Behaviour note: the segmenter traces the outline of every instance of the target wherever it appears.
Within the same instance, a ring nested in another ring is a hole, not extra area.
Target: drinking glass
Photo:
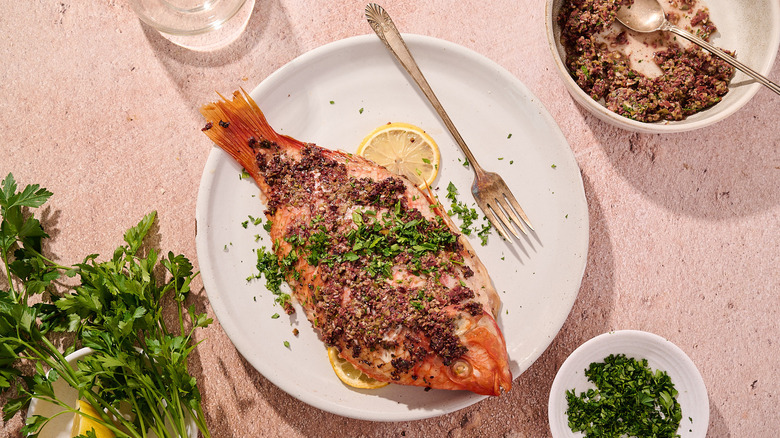
[[[254,6],[255,0],[129,0],[130,5],[142,21],[156,30],[163,36],[178,45],[195,50],[214,50],[225,46],[237,38],[245,28]]]

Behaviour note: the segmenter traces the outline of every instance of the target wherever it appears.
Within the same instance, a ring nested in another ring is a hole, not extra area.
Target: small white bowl
[[[38,438],[69,438],[74,418],[74,414],[65,414],[63,415],[58,415],[51,420],[46,425],[41,431]],[[28,418],[34,415],[41,415],[47,417],[52,417],[62,411],[62,408],[50,402],[34,398],[30,402],[27,414]],[[52,384],[54,392],[60,400],[72,406],[76,406],[78,399],[78,391],[67,384],[63,379],[59,378]],[[88,348],[82,348],[64,357],[75,370],[77,361],[93,352]]]
[[[546,8],[545,15],[548,44],[558,71],[567,89],[576,101],[600,119],[621,128],[637,132],[650,133],[668,133],[688,131],[705,127],[726,118],[744,106],[763,86],[738,70],[730,84],[730,89],[721,102],[699,113],[689,116],[685,120],[649,123],[636,121],[616,114],[592,98],[580,88],[570,75],[565,65],[565,51],[560,41],[560,27],[557,20],[558,12],[565,0],[546,0]],[[718,27],[718,32],[713,35],[710,42],[722,48],[735,51],[737,59],[763,75],[768,76],[780,47],[780,3],[776,0],[701,0],[708,6],[712,22]],[[776,84],[780,79],[769,77]],[[770,89],[762,91],[771,93]]]
[[[71,438],[71,431],[75,414],[64,414],[54,417],[41,431],[38,438]],[[62,411],[62,408],[48,401],[33,398],[30,403],[27,415],[28,418],[34,415],[40,415],[48,417],[54,416]],[[64,379],[59,378],[52,385],[55,395],[62,401],[72,406],[76,406],[78,399],[78,391],[67,384]],[[92,348],[82,348],[64,357],[74,370],[76,365],[79,360],[93,353]],[[199,433],[195,420],[191,416],[187,419],[186,428],[189,438],[197,438]],[[149,438],[156,437],[155,431],[150,431]]]
[[[586,436],[582,432],[573,433],[568,425],[566,391],[574,389],[576,394],[595,388],[585,375],[585,370],[592,362],[602,362],[611,354],[623,354],[638,360],[647,359],[650,369],[666,371],[678,392],[677,400],[681,407],[682,417],[678,431],[682,438],[705,438],[709,423],[709,402],[706,388],[699,372],[689,357],[678,347],[671,342],[657,335],[642,331],[624,330],[605,333],[587,341],[579,347],[564,361],[552,384],[548,407],[548,418],[553,438],[578,438]]]

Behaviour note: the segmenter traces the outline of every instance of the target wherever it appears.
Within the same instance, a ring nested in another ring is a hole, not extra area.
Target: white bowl
[[[71,431],[75,414],[64,414],[54,417],[41,431],[38,438],[70,438]],[[40,415],[48,417],[54,416],[62,411],[62,408],[50,402],[44,400],[33,398],[30,403],[27,414],[28,418],[34,415]],[[67,384],[64,379],[59,378],[52,385],[55,395],[62,401],[72,406],[76,406],[78,399],[78,391]],[[82,348],[64,357],[74,370],[77,362],[84,357],[92,354],[93,350],[90,348]],[[186,426],[186,428],[189,438],[197,438],[199,431],[193,417],[188,416]],[[150,431],[149,438],[156,437],[155,431]]]
[[[603,362],[605,358],[611,354],[623,354],[638,360],[647,359],[650,369],[666,371],[678,392],[677,400],[681,406],[682,418],[678,432],[682,438],[705,438],[709,423],[709,401],[704,381],[691,359],[678,347],[671,342],[657,335],[641,331],[625,330],[605,333],[589,340],[576,349],[564,362],[555,377],[551,389],[548,407],[548,420],[554,438],[577,438],[586,436],[580,432],[574,433],[568,426],[566,391],[573,389],[578,395],[582,392],[595,387],[584,374],[586,368],[593,362]]]
[[[600,119],[619,127],[632,131],[648,133],[667,133],[687,131],[704,127],[724,119],[743,107],[763,86],[738,70],[731,82],[729,91],[719,103],[703,111],[678,121],[648,123],[632,120],[616,114],[594,100],[577,85],[570,75],[565,65],[565,50],[560,42],[560,28],[557,21],[558,11],[565,0],[546,0],[545,20],[549,46],[558,71],[567,89],[576,101]],[[737,59],[763,75],[768,76],[780,46],[780,3],[776,0],[701,0],[708,6],[711,18],[719,30],[711,38],[710,42],[721,48],[735,51]],[[776,83],[780,82],[780,78],[768,78]]]

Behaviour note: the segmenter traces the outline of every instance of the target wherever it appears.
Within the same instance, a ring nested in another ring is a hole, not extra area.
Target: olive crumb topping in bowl
[[[666,32],[640,33],[629,30],[616,20],[615,13],[623,3],[629,5],[634,0],[548,0],[546,14],[548,39],[554,59],[565,85],[576,101],[601,119],[625,129],[641,132],[678,132],[701,128],[723,119],[741,108],[762,86],[703,49]],[[780,45],[780,4],[771,0],[660,0],[669,21],[707,40],[763,74],[768,74]]]

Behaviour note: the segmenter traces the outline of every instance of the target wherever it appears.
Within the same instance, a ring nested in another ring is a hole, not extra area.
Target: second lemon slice
[[[347,385],[357,388],[366,389],[377,389],[388,385],[388,383],[380,381],[370,377],[354,367],[351,363],[341,357],[335,347],[328,347],[328,357],[331,365],[334,371],[341,381]]]
[[[396,174],[405,176],[415,184],[422,189],[431,185],[437,176],[440,159],[439,149],[435,142],[425,131],[418,127],[407,123],[391,123],[381,126],[365,137],[358,148],[357,153]]]

